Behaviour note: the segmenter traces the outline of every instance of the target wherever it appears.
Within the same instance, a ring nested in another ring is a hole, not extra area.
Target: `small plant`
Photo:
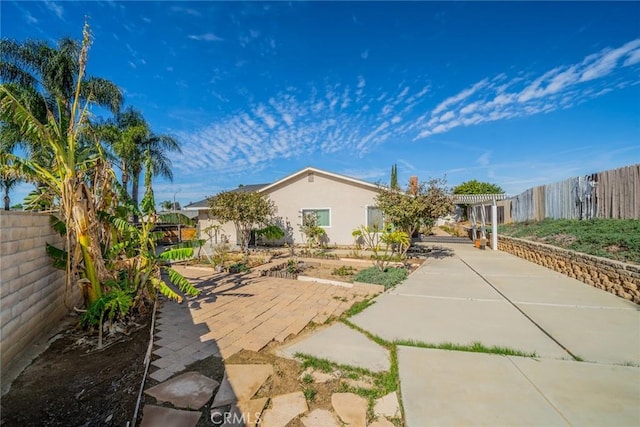
[[[301,233],[305,236],[309,252],[314,245],[320,245],[322,240],[326,235],[325,229],[318,225],[319,221],[317,214],[315,212],[311,212],[303,215],[302,220],[302,224],[300,225],[300,229]]]
[[[348,310],[343,313],[344,318],[348,318],[353,316],[361,312],[368,307],[374,304],[375,302],[371,299],[365,299],[365,300],[354,303]]]
[[[286,269],[288,273],[293,274],[298,273],[299,271],[298,267],[298,263],[294,260],[293,259],[289,259],[287,263],[287,265]]]
[[[350,266],[342,266],[334,269],[333,270],[331,274],[333,275],[342,276],[347,276],[354,275],[355,271],[354,267]]]
[[[302,377],[302,382],[305,384],[309,384],[313,383],[313,376],[308,373]]]
[[[313,401],[317,393],[317,391],[312,387],[306,387],[303,389],[303,393],[307,401]]]
[[[355,276],[354,281],[359,282],[374,284],[384,285],[385,290],[395,286],[407,278],[407,270],[403,268],[388,268],[381,272],[377,267],[373,267],[361,271]]]
[[[238,273],[245,272],[249,271],[249,268],[246,263],[240,262],[239,262],[232,264],[228,269],[230,273]]]

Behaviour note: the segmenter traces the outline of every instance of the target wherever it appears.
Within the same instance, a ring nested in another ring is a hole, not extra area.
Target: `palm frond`
[[[167,261],[178,261],[190,259],[193,257],[194,251],[194,247],[184,247],[175,249],[173,248],[165,250],[164,252],[160,254],[160,258]]]
[[[67,264],[67,252],[52,245],[46,242],[46,251],[47,255],[51,258],[52,262],[52,266],[57,269],[66,270]]]
[[[54,215],[50,215],[49,220],[51,228],[58,233],[62,237],[66,236],[67,231],[66,224],[64,221]]]
[[[183,299],[181,295],[180,295],[172,289],[163,281],[154,277],[149,279],[151,283],[161,294],[170,299],[181,303]]]
[[[199,290],[192,285],[187,279],[175,270],[168,267],[164,267],[164,269],[167,273],[171,282],[175,285],[184,293],[190,296],[196,296],[199,294]]]

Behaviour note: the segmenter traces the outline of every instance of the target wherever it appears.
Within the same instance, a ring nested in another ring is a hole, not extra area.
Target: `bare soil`
[[[149,322],[147,318],[131,325],[127,335],[119,335],[116,341],[105,343],[103,350],[96,350],[95,342],[87,339],[85,333],[72,329],[68,330],[26,368],[13,383],[9,392],[1,398],[1,426],[124,426],[132,418],[144,370],[143,363],[149,340]]]

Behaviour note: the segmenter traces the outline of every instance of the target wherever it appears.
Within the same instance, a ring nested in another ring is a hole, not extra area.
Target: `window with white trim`
[[[315,213],[317,220],[317,225],[321,227],[331,227],[330,220],[330,209],[302,209],[302,213],[303,221],[307,220],[306,219],[307,215]]]
[[[376,206],[367,206],[367,210],[366,215],[367,222],[366,223],[367,227],[377,230],[382,231],[384,225],[384,221],[382,211]]]

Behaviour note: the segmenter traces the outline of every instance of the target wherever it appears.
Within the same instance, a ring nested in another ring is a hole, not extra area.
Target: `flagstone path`
[[[202,414],[196,411],[213,397],[212,409],[232,406],[228,412],[218,414],[223,416],[231,414],[243,421],[239,423],[232,417],[225,425],[255,425],[258,416],[264,412],[263,426],[283,426],[293,418],[307,415],[302,421],[304,425],[312,426],[328,414],[310,413],[302,391],[280,396],[272,396],[268,399],[251,399],[259,388],[273,373],[272,365],[227,365],[222,384],[194,372],[184,372],[188,365],[211,356],[227,359],[243,349],[258,351],[273,341],[282,342],[300,332],[311,322],[321,324],[333,316],[338,317],[355,303],[382,292],[382,286],[357,284],[348,287],[265,277],[260,277],[258,271],[237,275],[217,274],[206,268],[177,266],[176,269],[201,291],[198,297],[188,298],[181,304],[166,302],[159,309],[150,377],[161,383],[146,390],[147,395],[154,397],[159,402],[171,402],[176,409],[147,404],[143,408],[142,426],[160,425],[195,426]],[[346,394],[335,398],[338,406],[342,400],[355,398]],[[355,416],[365,419],[366,413]]]

